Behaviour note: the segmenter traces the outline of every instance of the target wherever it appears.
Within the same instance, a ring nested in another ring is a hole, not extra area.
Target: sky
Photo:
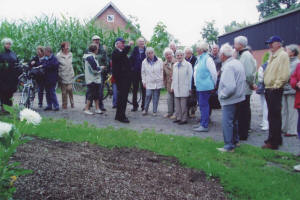
[[[172,0],[111,0],[125,16],[133,15],[138,18],[138,22],[140,25],[143,36],[149,41],[153,33],[153,29],[160,20],[167,26],[167,31],[172,34],[175,38],[179,40],[180,44],[185,46],[189,46],[194,44],[201,39],[200,32],[206,21],[215,20],[216,26],[222,35],[224,32],[224,26],[235,20],[238,22],[246,21],[250,23],[255,23],[259,21],[259,14],[256,8],[259,0],[182,0],[178,1]],[[50,0],[46,1],[36,0],[0,0],[0,19],[16,20],[21,19],[29,20],[37,16],[45,15],[52,15],[60,17],[61,15],[75,17],[84,20],[92,19],[110,0]]]

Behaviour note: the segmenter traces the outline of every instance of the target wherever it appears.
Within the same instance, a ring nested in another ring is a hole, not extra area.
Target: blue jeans
[[[157,113],[157,109],[160,95],[160,89],[146,89],[146,93],[145,106],[145,111],[148,112],[149,106],[153,95],[153,113]]]
[[[57,98],[55,89],[55,85],[53,86],[46,85],[45,87],[46,93],[47,108],[50,108],[59,109],[59,104]]]
[[[115,108],[117,105],[117,86],[114,82],[112,85],[113,95],[113,102],[112,103]]]
[[[224,146],[225,149],[230,150],[235,148],[236,142],[237,144],[239,140],[238,133],[238,120],[239,108],[240,104],[238,102],[237,104],[225,105],[227,106],[222,106],[222,126],[224,141],[225,145]]]
[[[197,95],[198,103],[200,111],[201,117],[200,121],[200,125],[205,128],[208,128],[209,122],[209,113],[210,111],[209,100],[211,93],[211,91],[197,91]]]

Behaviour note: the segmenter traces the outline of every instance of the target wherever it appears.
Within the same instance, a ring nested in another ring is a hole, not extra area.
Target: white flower
[[[12,124],[7,123],[3,122],[0,121],[0,137],[1,137],[5,134],[9,133],[12,129]]]
[[[41,121],[42,119],[40,115],[36,112],[30,109],[26,108],[24,109],[20,112],[20,119],[21,121],[26,120],[27,123],[29,124],[38,125]]]

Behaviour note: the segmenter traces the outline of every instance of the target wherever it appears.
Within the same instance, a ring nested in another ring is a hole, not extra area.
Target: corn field
[[[10,22],[6,20],[0,21],[0,40],[6,37],[12,38],[13,42],[12,50],[17,54],[19,59],[26,61],[29,61],[36,53],[36,47],[40,45],[43,46],[51,46],[55,53],[59,51],[61,42],[66,41],[70,42],[71,46],[71,51],[73,54],[73,66],[76,74],[81,73],[82,71],[82,57],[84,52],[91,42],[91,37],[94,35],[99,35],[101,39],[101,44],[105,45],[107,49],[108,55],[110,55],[114,47],[114,42],[117,37],[122,37],[126,40],[135,40],[142,35],[138,29],[130,34],[122,30],[115,31],[102,29],[95,26],[93,22],[81,23],[78,19],[70,17],[71,18],[66,18],[58,19],[54,17],[43,16],[41,17],[37,17],[31,21],[24,21],[22,20],[14,22]],[[130,29],[133,25],[129,24],[126,28]]]

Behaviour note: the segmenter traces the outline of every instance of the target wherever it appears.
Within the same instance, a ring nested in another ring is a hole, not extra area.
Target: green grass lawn
[[[300,199],[300,173],[293,172],[292,167],[296,164],[300,163],[300,160],[291,154],[277,151],[265,150],[249,145],[244,145],[236,149],[235,153],[221,153],[216,150],[217,147],[222,147],[223,143],[214,141],[210,139],[202,139],[195,137],[188,137],[158,134],[153,131],[146,131],[139,133],[133,130],[125,129],[116,129],[109,127],[101,129],[91,126],[87,122],[80,125],[71,123],[64,120],[44,119],[40,126],[36,127],[31,126],[21,131],[30,136],[34,136],[68,142],[87,142],[109,148],[118,147],[129,147],[149,150],[162,155],[177,157],[183,166],[197,169],[205,171],[209,177],[218,177],[225,189],[231,199],[246,199],[269,200],[293,200]],[[2,117],[1,121],[9,121],[9,119]]]

